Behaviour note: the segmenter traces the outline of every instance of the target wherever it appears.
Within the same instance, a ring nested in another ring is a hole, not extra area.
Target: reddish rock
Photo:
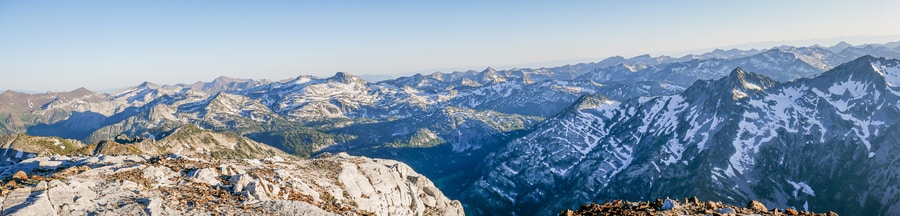
[[[785,209],[785,214],[790,215],[799,215],[799,212],[796,210],[792,208],[789,208]]]
[[[768,212],[767,208],[761,202],[754,200],[752,200],[749,204],[748,202],[747,208],[752,210],[755,211],[764,213]]]

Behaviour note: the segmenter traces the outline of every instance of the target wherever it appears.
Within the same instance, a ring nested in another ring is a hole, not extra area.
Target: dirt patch
[[[143,171],[138,168],[135,168],[124,171],[117,172],[109,175],[106,175],[106,179],[119,181],[126,180],[134,182],[138,184],[147,188],[150,188],[152,184],[152,181],[143,177]]]

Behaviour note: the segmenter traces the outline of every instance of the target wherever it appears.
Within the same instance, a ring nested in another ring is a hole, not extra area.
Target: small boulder
[[[20,170],[21,171],[17,171],[12,177],[14,179],[18,180],[25,181],[29,179],[28,175],[24,172]]]
[[[789,208],[785,209],[785,214],[790,215],[799,215],[799,212],[796,210],[792,208]]]
[[[727,214],[736,212],[733,210],[735,209],[729,208],[721,208],[723,209],[720,209],[716,212],[723,214]]]
[[[658,209],[662,211],[671,210],[675,207],[675,203],[673,200],[666,198],[661,207]]]
[[[754,200],[752,200],[752,201],[748,203],[747,208],[752,210],[755,211],[764,213],[769,211],[767,209],[761,202]]]

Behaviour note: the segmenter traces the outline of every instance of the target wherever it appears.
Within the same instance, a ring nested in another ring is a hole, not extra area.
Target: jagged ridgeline
[[[818,211],[840,199],[824,188],[839,185],[853,185],[853,190],[834,193],[861,193],[877,188],[894,191],[884,184],[897,185],[892,171],[873,171],[871,160],[892,168],[888,145],[896,116],[890,105],[897,105],[895,83],[873,85],[893,73],[892,60],[875,57],[900,58],[900,48],[896,44],[820,47],[779,47],[763,50],[720,50],[677,58],[665,56],[613,57],[597,62],[549,68],[468,71],[414,75],[374,83],[341,71],[330,77],[301,76],[280,81],[221,78],[192,84],[162,85],[147,82],[109,95],[84,89],[60,93],[27,94],[9,91],[0,94],[0,131],[9,150],[3,157],[12,159],[54,154],[185,154],[214,158],[264,157],[274,155],[306,157],[336,152],[400,160],[429,177],[451,198],[461,198],[471,214],[550,214],[585,203],[624,197],[648,199],[673,193],[738,203],[753,198],[780,206],[805,207]],[[868,213],[897,213],[890,199],[878,200],[892,193],[870,192],[864,203]],[[866,183],[822,180],[875,177],[882,179]],[[859,206],[843,204],[841,208],[824,210],[861,211]],[[852,168],[861,170],[854,174],[837,171]],[[827,171],[811,171],[810,167],[828,167]],[[685,182],[696,183],[702,187],[684,186]],[[817,149],[840,150],[840,154]],[[859,72],[876,67],[872,73]]]

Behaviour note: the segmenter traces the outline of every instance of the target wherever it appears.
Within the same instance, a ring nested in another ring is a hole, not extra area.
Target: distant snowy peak
[[[838,53],[849,47],[850,47],[854,46],[844,41],[842,41],[830,47],[826,48],[828,50],[835,53]]]
[[[777,83],[777,81],[763,75],[758,74],[751,72],[745,72],[742,68],[738,67],[731,72],[728,76],[722,79],[729,80],[734,88],[743,91],[762,91],[771,87]]]
[[[695,98],[698,100],[707,100],[709,99],[718,100],[726,98],[730,98],[733,100],[740,100],[754,94],[760,94],[765,90],[779,83],[778,82],[766,76],[751,72],[744,71],[742,68],[738,67],[728,74],[728,75],[717,80],[699,80],[692,85],[685,91],[684,95],[689,98]],[[719,103],[714,104],[719,105]]]
[[[157,99],[168,95],[170,96],[183,91],[186,88],[179,86],[162,86],[149,82],[144,82],[137,86],[120,91],[114,94],[112,98],[113,101],[118,101],[125,102],[119,105],[135,105],[140,106],[151,102]]]
[[[209,82],[203,82],[199,81],[189,85],[179,85],[184,87],[205,92],[209,94],[213,94],[224,91],[229,92],[239,91],[239,90],[261,85],[271,83],[272,81],[264,79],[259,80],[235,78],[223,76],[220,76]]]

